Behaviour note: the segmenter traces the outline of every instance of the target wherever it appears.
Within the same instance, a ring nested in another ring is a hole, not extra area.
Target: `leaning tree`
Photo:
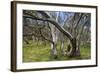
[[[35,14],[33,14],[32,12],[30,13],[25,12],[23,15],[23,18],[28,18],[33,20],[42,21],[46,24],[47,24],[50,29],[51,37],[53,38],[49,39],[45,38],[45,36],[41,35],[42,37],[51,42],[52,53],[56,58],[57,54],[56,47],[57,44],[58,34],[57,34],[59,31],[64,35],[70,40],[70,44],[71,46],[69,51],[65,53],[69,56],[79,56],[80,54],[80,47],[81,35],[83,32],[85,25],[89,30],[90,26],[86,26],[91,23],[89,23],[90,21],[90,14],[88,13],[70,13],[72,14],[69,13],[70,15],[69,18],[65,18],[63,22],[64,23],[59,22],[58,17],[59,19],[59,13],[53,14],[51,13],[53,12],[41,11],[35,11]],[[43,34],[42,31],[42,29],[45,27],[41,28],[40,27],[40,32],[38,33]],[[65,16],[69,14],[67,13],[65,13],[64,14]],[[38,15],[35,15],[37,14],[38,12]],[[63,27],[66,26],[66,28]]]

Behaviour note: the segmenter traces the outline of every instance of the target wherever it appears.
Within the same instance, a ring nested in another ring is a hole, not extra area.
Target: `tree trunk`
[[[57,44],[53,43],[51,43],[51,54],[56,60],[57,56],[57,49],[56,48]]]
[[[63,56],[64,55],[65,57],[67,49],[64,47],[64,39],[62,37],[61,44],[61,48],[60,46],[61,50]]]
[[[76,56],[80,56],[80,40],[77,40],[77,42],[76,47],[77,45],[76,52]]]
[[[79,41],[75,38],[74,37],[71,41],[72,46],[72,50],[69,55],[69,56],[73,57],[76,56],[80,56],[80,45]]]
[[[64,45],[64,41],[62,39],[61,42],[61,50],[63,55],[65,55]]]

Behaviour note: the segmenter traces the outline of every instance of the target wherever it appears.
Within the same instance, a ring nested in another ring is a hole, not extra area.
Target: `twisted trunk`
[[[74,37],[71,41],[72,46],[72,50],[69,54],[69,56],[80,56],[80,45],[79,41],[75,38]]]

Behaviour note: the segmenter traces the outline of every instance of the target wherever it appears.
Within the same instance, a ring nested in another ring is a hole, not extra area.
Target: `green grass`
[[[71,57],[65,56],[63,55],[60,49],[60,44],[58,43],[57,49],[58,57],[59,58],[55,59],[51,56],[50,51],[51,53],[50,44],[48,43],[47,42],[45,46],[43,43],[39,44],[39,42],[37,45],[37,42],[32,43],[31,41],[30,44],[24,44],[23,47],[23,62],[33,62],[48,61],[54,61],[69,60],[75,60],[90,59],[91,57],[91,51],[90,53],[91,49],[89,47],[85,46],[81,46],[80,50],[81,54],[81,56],[79,57],[75,57],[69,58]]]

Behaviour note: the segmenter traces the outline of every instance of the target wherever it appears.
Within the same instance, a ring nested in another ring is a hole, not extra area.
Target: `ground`
[[[53,58],[50,53],[51,51],[50,47],[50,43],[47,42],[46,44],[42,42],[38,43],[39,42],[33,42],[35,43],[31,42],[28,44],[23,43],[23,62],[33,62],[48,61],[55,61],[70,60],[77,60],[90,59],[91,57],[91,51],[90,47],[86,46],[81,46],[80,50],[81,56],[79,57],[73,57],[71,58],[67,56],[64,56],[61,52],[60,48],[60,44],[58,42],[57,50],[58,54],[58,58],[56,59]]]

